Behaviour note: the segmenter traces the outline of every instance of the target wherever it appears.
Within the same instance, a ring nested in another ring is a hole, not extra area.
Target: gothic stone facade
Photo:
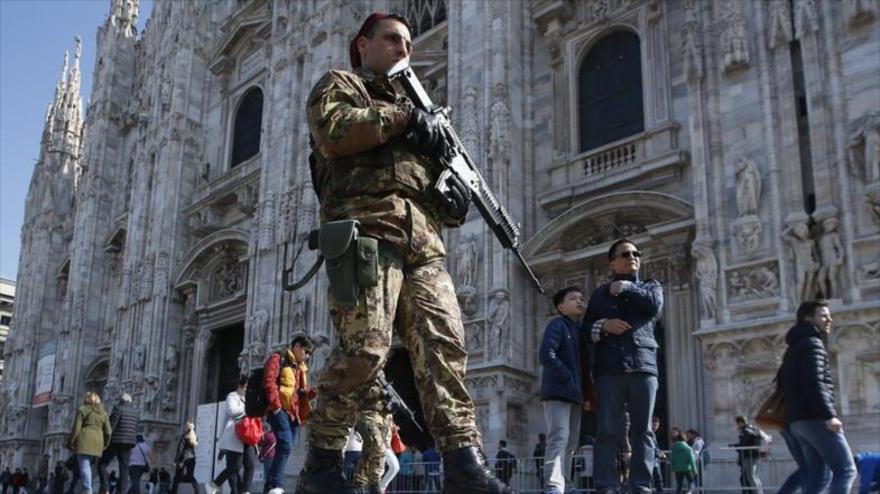
[[[696,427],[718,445],[733,440],[733,416],[751,415],[770,388],[798,302],[819,293],[831,299],[837,326],[830,343],[841,412],[855,450],[880,448],[880,28],[880,7],[875,0],[662,1],[658,0],[430,0],[252,0],[156,1],[145,33],[134,32],[138,0],[111,0],[111,13],[98,31],[98,58],[89,106],[80,121],[78,58],[58,83],[28,198],[15,317],[5,352],[0,449],[4,463],[29,464],[42,449],[60,458],[74,412],[86,389],[99,389],[108,402],[128,390],[142,410],[147,434],[163,461],[170,461],[174,436],[199,403],[216,401],[241,367],[255,366],[300,330],[321,341],[313,367],[319,371],[333,341],[323,277],[294,294],[281,290],[281,271],[292,265],[294,278],[305,272],[315,255],[302,247],[318,213],[307,167],[306,94],[327,69],[347,67],[347,42],[368,12],[390,10],[405,12],[417,25],[413,63],[436,100],[450,105],[462,138],[490,185],[524,227],[526,255],[550,291],[575,283],[590,291],[608,276],[605,252],[614,237],[629,236],[645,251],[643,274],[663,281],[667,303],[662,317],[665,375],[659,403],[671,425]],[[447,232],[449,259],[465,319],[469,360],[468,380],[489,454],[503,437],[521,457],[529,454],[537,432],[545,429],[538,397],[537,343],[553,311],[474,213],[463,228]],[[49,341],[57,344],[51,403],[33,408],[38,351]],[[627,117],[627,129],[597,143],[596,119]],[[604,109],[591,94],[624,85],[628,104]]]

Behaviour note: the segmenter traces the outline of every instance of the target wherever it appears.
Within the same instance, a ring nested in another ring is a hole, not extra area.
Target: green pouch
[[[358,234],[357,227],[360,223],[355,220],[343,220],[325,223],[321,226],[319,236],[319,247],[321,254],[326,260],[326,271],[329,279],[331,295],[338,304],[349,306],[354,306],[358,305],[359,284],[357,280],[358,272],[358,265],[355,246],[358,242]]]
[[[357,263],[358,269],[357,273],[358,285],[361,288],[370,288],[378,285],[378,266],[379,246],[377,238],[367,237],[359,237],[357,241]]]

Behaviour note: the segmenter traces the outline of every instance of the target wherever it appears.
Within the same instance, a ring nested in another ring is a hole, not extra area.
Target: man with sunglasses
[[[654,327],[663,306],[662,285],[654,280],[640,280],[638,276],[641,254],[634,243],[626,238],[613,242],[607,254],[613,275],[610,281],[598,287],[591,296],[585,316],[582,321],[582,330],[591,336],[590,340],[594,350],[593,367],[598,403],[598,430],[594,459],[594,478],[600,494],[618,493],[620,483],[614,463],[619,437],[622,432],[621,418],[626,410],[630,417],[629,437],[632,447],[629,493],[638,494],[649,494],[651,490],[651,475],[654,461],[652,433],[650,428],[658,385],[657,354],[658,344],[654,336]]]

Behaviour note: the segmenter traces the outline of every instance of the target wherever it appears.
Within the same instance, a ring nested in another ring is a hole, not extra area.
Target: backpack
[[[772,436],[763,430],[757,427],[758,437],[758,446],[760,446],[760,455],[762,458],[766,458],[770,456],[770,452],[773,440]]]
[[[262,417],[268,407],[268,400],[263,383],[264,373],[263,367],[259,367],[251,371],[248,380],[245,395],[245,412],[246,416],[251,418]]]

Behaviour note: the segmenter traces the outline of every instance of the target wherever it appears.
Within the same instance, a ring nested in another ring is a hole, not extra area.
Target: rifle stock
[[[447,192],[446,180],[451,173],[457,176],[471,190],[471,198],[484,220],[504,248],[512,251],[542,295],[545,290],[520,252],[520,225],[514,222],[509,213],[492,192],[457,135],[448,117],[449,109],[437,107],[432,101],[409,65],[408,60],[404,59],[389,70],[388,78],[399,82],[415,106],[440,118],[445,131],[447,142],[452,151],[451,156],[442,156],[437,159],[444,168],[435,186],[441,192]]]

